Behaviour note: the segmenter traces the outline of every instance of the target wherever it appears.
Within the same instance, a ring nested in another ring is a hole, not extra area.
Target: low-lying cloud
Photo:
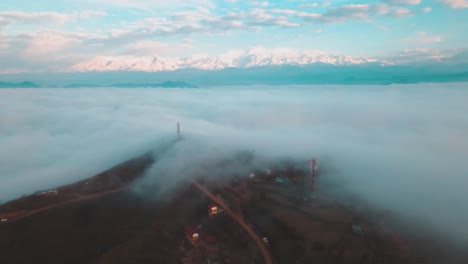
[[[336,192],[353,194],[375,206],[393,211],[403,218],[419,222],[462,243],[468,243],[468,231],[465,227],[468,220],[468,167],[464,164],[468,157],[467,84],[419,84],[413,85],[370,86],[305,86],[273,87],[262,86],[197,89],[0,89],[0,200],[5,201],[34,191],[68,183],[91,176],[120,162],[155,148],[159,142],[175,137],[175,124],[180,121],[184,137],[182,143],[172,150],[163,167],[152,168],[153,173],[165,173],[169,189],[183,174],[183,168],[189,164],[243,150],[250,150],[263,157],[291,157],[301,159],[317,158],[324,173],[320,181],[333,183]]]

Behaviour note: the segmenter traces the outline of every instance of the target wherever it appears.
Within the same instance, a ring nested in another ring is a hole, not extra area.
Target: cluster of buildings
[[[242,180],[238,177],[234,178],[233,184],[228,186],[224,186],[222,191],[223,195],[227,200],[220,195],[216,195],[216,199],[226,205],[230,210],[244,219],[244,215],[243,208],[248,208],[248,204],[251,199],[249,198],[252,194],[248,189],[249,182],[258,184],[262,183],[277,184],[288,186],[296,193],[298,197],[304,200],[308,200],[312,197],[315,187],[315,183],[317,175],[317,160],[311,160],[308,165],[299,169],[293,166],[281,164],[282,165],[272,169],[253,170],[245,181]],[[207,209],[207,218],[203,220],[201,224],[196,225],[190,224],[186,225],[185,230],[185,237],[194,247],[200,250],[207,259],[216,260],[219,256],[219,244],[218,237],[223,231],[224,226],[220,222],[221,216],[225,213],[222,207],[213,202],[208,204]],[[250,229],[254,231],[265,244],[269,245],[270,241],[266,235],[262,233],[253,224],[246,222]]]
[[[297,191],[296,196],[303,200],[308,200],[313,198],[315,190],[316,180],[318,173],[318,164],[316,160],[310,160],[307,167],[301,168],[297,168],[293,166],[285,164],[276,169],[271,169],[255,170],[249,174],[249,179],[251,182],[262,183],[266,183],[270,182],[280,184],[294,184],[299,187]]]
[[[219,217],[224,211],[215,204],[210,204],[208,207],[208,218],[203,219],[200,224],[195,225],[191,224],[187,224],[184,229],[185,235],[186,238],[193,247],[198,250],[203,258],[207,260],[211,263],[216,263],[221,257],[220,247],[218,239],[219,234],[222,232],[223,225]]]

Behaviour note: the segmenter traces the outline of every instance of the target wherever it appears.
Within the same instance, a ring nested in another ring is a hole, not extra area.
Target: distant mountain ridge
[[[181,81],[166,81],[162,83],[146,83],[142,84],[138,83],[121,83],[109,85],[91,84],[71,84],[60,86],[64,88],[94,88],[105,87],[128,88],[198,88],[197,86]],[[37,88],[44,87],[55,88],[60,87],[56,85],[39,86],[40,85],[30,82],[12,83],[4,82],[0,82],[0,88]]]
[[[13,82],[28,80],[41,84],[45,87],[64,87],[68,88],[87,87],[121,87],[130,88],[134,87],[189,88],[195,87],[192,83],[202,86],[245,85],[263,84],[268,85],[301,85],[324,84],[358,84],[378,85],[416,83],[468,82],[468,64],[447,64],[441,63],[433,65],[429,64],[395,65],[381,66],[378,62],[355,65],[335,65],[324,63],[318,63],[306,65],[284,65],[264,66],[245,68],[229,68],[217,70],[183,69],[174,71],[152,72],[121,71],[117,72],[112,71],[106,72],[66,72],[44,73],[10,74],[0,75],[1,80]],[[184,80],[184,82],[172,82],[166,80]]]
[[[399,65],[408,65],[422,63],[434,64],[445,63],[453,64],[464,63],[468,63],[468,50],[456,50],[446,51],[439,53],[426,49],[406,50],[396,56],[386,57],[363,57],[338,54],[328,54],[322,51],[312,50],[297,51],[289,49],[268,49],[260,47],[256,47],[248,50],[233,50],[216,56],[204,55],[196,55],[188,57],[135,56],[130,55],[122,56],[97,56],[86,61],[76,64],[70,68],[70,71],[83,72],[105,72],[120,71],[151,72],[174,71],[186,69],[209,70],[222,70],[232,68],[245,69],[249,68],[273,66],[310,66],[316,64],[325,64],[335,66],[357,66],[371,64],[375,64],[380,66]]]
[[[289,51],[273,51],[253,49],[248,51],[232,51],[218,56],[212,57],[197,56],[184,58],[168,58],[156,56],[145,56],[141,57],[133,56],[98,56],[88,61],[74,65],[72,69],[79,72],[97,72],[120,71],[138,71],[149,72],[172,71],[184,69],[217,70],[221,70],[229,68],[248,68],[265,66],[286,65],[307,65],[316,63],[320,63],[334,65],[356,65],[375,62],[378,60],[372,58],[358,57],[354,57],[342,55],[327,55],[320,52],[314,51],[293,52]]]
[[[155,83],[157,84],[151,83],[140,84],[132,83],[125,83],[113,84],[112,87],[131,88],[135,88],[139,87],[146,88],[191,88],[197,88],[197,86],[189,84],[189,83],[178,81],[177,82],[171,81],[165,81],[167,82],[159,83]]]
[[[0,82],[0,88],[37,88],[41,86],[37,84],[32,82],[28,82],[24,81],[26,82],[15,83],[7,82]]]

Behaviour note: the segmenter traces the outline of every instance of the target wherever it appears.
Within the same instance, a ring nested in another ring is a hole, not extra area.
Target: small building
[[[277,177],[275,180],[276,182],[281,183],[288,183],[290,182],[289,179],[282,177]]]
[[[209,205],[208,210],[208,214],[210,217],[217,216],[219,212],[219,209],[217,205]]]
[[[199,241],[200,237],[200,235],[192,225],[187,225],[185,228],[185,234],[187,239],[193,244],[194,244]]]
[[[249,175],[249,180],[255,182],[261,182],[263,178],[264,178],[262,174],[254,173],[256,172],[251,172]]]

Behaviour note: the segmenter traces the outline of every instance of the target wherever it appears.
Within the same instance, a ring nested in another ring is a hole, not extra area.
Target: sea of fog
[[[468,243],[468,84],[430,84],[370,86],[273,86],[219,87],[192,89],[59,89],[0,89],[0,201],[5,201],[39,190],[68,183],[91,176],[116,164],[155,148],[162,140],[175,136],[176,123],[180,121],[186,149],[180,147],[170,162],[178,166],[206,158],[218,157],[235,150],[251,149],[259,156],[280,157],[285,156],[304,159],[317,158],[323,173],[321,180],[331,182],[336,191],[351,194],[379,208],[388,209],[402,217],[420,222],[463,243]],[[168,175],[168,185],[173,183]]]

